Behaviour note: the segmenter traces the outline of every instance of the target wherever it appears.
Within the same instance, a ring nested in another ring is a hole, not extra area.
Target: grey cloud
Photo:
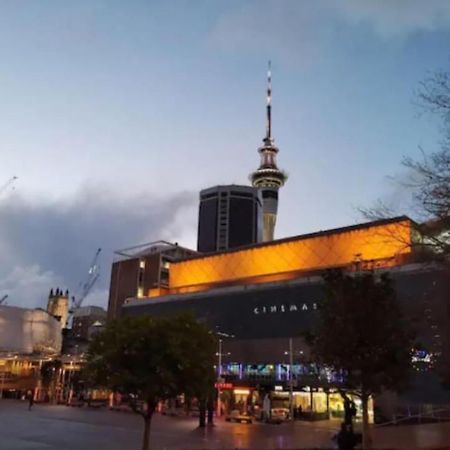
[[[317,22],[325,18],[322,15],[323,9],[319,3],[313,2],[299,2],[285,1],[281,2],[265,1],[248,3],[239,3],[237,9],[230,9],[219,18],[215,26],[211,31],[209,37],[210,44],[226,51],[243,51],[260,53],[265,59],[269,55],[277,55],[286,61],[290,61],[295,53],[296,60],[306,64],[313,62],[320,56],[320,45],[328,32],[326,27],[317,28]]]
[[[31,201],[16,193],[0,200],[0,297],[9,293],[9,304],[19,306],[44,306],[49,289],[55,285],[75,291],[87,274],[88,267],[97,248],[103,248],[100,264],[102,268],[100,278],[87,302],[106,305],[113,250],[132,245],[160,239],[175,240],[194,235],[195,195],[189,192],[163,197],[145,193],[131,197],[125,197],[91,187],[83,190],[71,199],[51,202],[47,200]]]
[[[418,31],[432,31],[450,28],[450,2],[446,0],[380,0],[376,1],[344,0],[334,2],[319,0],[314,2],[290,0],[283,1],[262,0],[254,2],[239,3],[222,14],[209,34],[209,44],[226,51],[259,53],[264,59],[269,55],[275,55],[287,62],[305,65],[314,64],[320,58],[325,58],[325,51],[337,38],[343,46],[347,39],[350,45],[355,36],[350,33],[352,28],[364,25],[382,39],[407,36]]]
[[[450,26],[450,2],[446,0],[380,0],[374,1],[344,0],[339,3],[340,7],[340,11],[346,19],[352,22],[366,23],[372,26],[377,33],[383,37],[394,37],[407,35],[419,31],[435,31],[441,29],[448,29]]]

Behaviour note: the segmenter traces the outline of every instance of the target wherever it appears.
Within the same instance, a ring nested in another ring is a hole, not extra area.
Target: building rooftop
[[[247,185],[243,185],[231,184],[229,185],[218,185],[206,188],[201,190],[200,193],[200,197],[201,197],[210,193],[223,192],[229,192],[234,190],[238,193],[245,192],[253,193],[256,192],[256,188],[252,186]]]
[[[288,287],[292,287],[314,283],[320,283],[323,279],[323,271],[308,272],[302,277],[265,283],[245,284],[233,284],[222,286],[212,287],[211,289],[194,291],[186,293],[175,293],[153,298],[149,297],[139,298],[136,297],[127,299],[123,306],[125,308],[132,308],[135,306],[142,306],[161,303],[184,302],[191,300],[200,300],[206,298],[210,298],[224,296],[230,297],[234,295],[238,295],[244,292],[252,292],[265,291],[277,288],[281,286]],[[443,271],[445,267],[427,262],[413,262],[397,266],[390,268],[390,274],[395,276],[410,273],[417,273],[434,272],[438,270]],[[383,271],[383,267],[379,267],[376,271]]]
[[[340,267],[359,262],[371,263],[377,267],[398,265],[400,256],[411,253],[415,224],[412,220],[405,216],[398,217],[302,235],[247,246],[215,253],[195,256],[189,259],[181,260],[172,263],[170,268],[169,293],[191,292],[208,289],[214,286],[233,283],[250,284],[273,281],[298,277],[300,273],[334,267]]]
[[[75,310],[73,316],[76,317],[83,317],[93,315],[101,315],[106,317],[107,311],[103,308],[98,306],[90,305],[86,305],[88,306],[83,306]]]
[[[199,253],[191,249],[185,247],[179,246],[177,242],[173,243],[167,241],[161,240],[151,242],[142,244],[141,244],[118,250],[114,251],[115,259],[116,261],[124,259],[129,259],[141,257],[157,253],[169,253],[174,251],[179,250],[188,254],[196,255]]]
[[[251,244],[239,247],[216,252],[213,254],[209,253],[205,254],[199,253],[193,257],[177,260],[180,262],[187,260],[206,258],[213,256],[238,252],[249,249],[256,249],[262,247],[274,246],[285,243],[307,239],[344,233],[348,233],[355,230],[363,230],[365,229],[394,224],[400,225],[405,221],[405,225],[408,229],[412,229],[418,227],[418,224],[407,216],[405,215],[382,219],[343,227],[339,227],[326,230],[322,230],[315,232],[298,235],[277,239],[270,241]]]

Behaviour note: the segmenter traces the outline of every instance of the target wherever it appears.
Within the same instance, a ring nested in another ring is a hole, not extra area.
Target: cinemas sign
[[[313,302],[314,303],[293,303],[277,305],[265,305],[254,307],[253,312],[254,315],[275,314],[293,313],[297,313],[318,310],[317,303]]]

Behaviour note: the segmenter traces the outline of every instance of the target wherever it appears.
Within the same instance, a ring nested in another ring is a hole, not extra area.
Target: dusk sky
[[[403,156],[420,156],[419,145],[430,153],[437,148],[439,129],[437,120],[422,113],[415,103],[415,92],[422,80],[438,69],[450,68],[450,2],[446,0],[237,1],[65,0],[0,0],[0,186],[14,175],[19,177],[14,188],[0,194],[0,297],[8,293],[10,306],[44,306],[49,288],[58,286],[76,291],[98,246],[103,248],[101,278],[87,303],[106,304],[113,249],[164,238],[194,248],[196,244],[198,190],[217,184],[248,183],[248,175],[259,163],[257,151],[265,131],[265,83],[267,60],[272,60],[273,86],[273,134],[280,151],[277,164],[290,175],[281,191],[276,237],[282,237],[353,224],[363,220],[356,209],[381,199],[391,204],[400,212],[409,212],[407,198],[387,176],[400,174]]]

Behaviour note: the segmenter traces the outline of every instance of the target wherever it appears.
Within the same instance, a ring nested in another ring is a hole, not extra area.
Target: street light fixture
[[[290,367],[289,374],[289,405],[290,415],[291,421],[293,418],[293,412],[294,408],[293,401],[293,340],[291,336],[289,339],[289,363]]]
[[[217,417],[220,417],[221,413],[220,402],[221,389],[220,386],[223,382],[222,375],[222,366],[223,346],[223,338],[232,338],[236,337],[232,334],[216,331],[215,334],[219,336],[218,343],[218,351],[215,356],[218,356],[217,377]],[[226,355],[230,355],[229,351]]]
[[[289,394],[289,414],[292,421],[293,418],[294,405],[293,402],[293,387],[294,383],[293,376],[293,359],[294,355],[293,344],[293,340],[291,336],[289,339],[289,349],[288,351],[284,351],[284,355],[289,355],[289,370],[288,374],[289,374],[288,378]]]

